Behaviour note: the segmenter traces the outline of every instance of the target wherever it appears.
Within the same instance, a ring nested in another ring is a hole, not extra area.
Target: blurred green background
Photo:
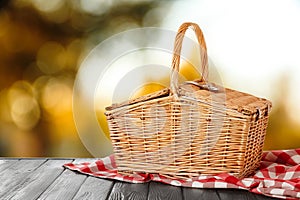
[[[74,1],[60,0],[47,1],[37,0],[16,0],[14,1],[0,1],[0,156],[20,156],[91,157],[89,153],[81,142],[78,136],[73,117],[72,106],[73,85],[81,62],[91,49],[105,39],[117,33],[137,27],[159,27],[166,28],[176,31],[181,23],[187,21],[193,21],[200,24],[206,37],[209,55],[223,80],[225,86],[254,94],[272,100],[273,106],[264,149],[284,149],[300,147],[300,118],[299,93],[300,89],[299,74],[300,63],[298,58],[300,44],[299,39],[300,32],[296,25],[300,18],[300,7],[299,2],[295,1],[280,4],[269,1],[257,8],[258,1],[252,2],[245,5],[232,0],[226,4],[209,3],[208,1],[156,1],[146,0],[138,1],[94,0],[90,1],[78,0]],[[138,93],[144,94],[161,88],[157,85],[146,87]],[[194,76],[189,74],[189,65],[185,65],[181,71],[188,78],[193,80]],[[105,126],[105,120],[102,113],[99,113],[99,123]],[[258,9],[255,17],[250,13],[255,13],[253,9]],[[284,10],[277,14],[277,9]],[[278,23],[284,27],[277,27]],[[286,22],[292,25],[287,27]],[[282,20],[277,21],[276,16]]]

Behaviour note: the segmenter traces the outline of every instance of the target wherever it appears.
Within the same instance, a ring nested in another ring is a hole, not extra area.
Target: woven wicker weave
[[[226,88],[207,82],[207,59],[206,46],[202,32],[196,23],[184,23],[179,29],[175,40],[170,87],[160,91],[124,103],[116,104],[106,108],[106,114],[118,169],[120,173],[132,173],[136,172],[157,173],[173,178],[185,179],[195,177],[201,174],[212,174],[228,172],[240,177],[244,177],[250,174],[258,167],[261,157],[271,103],[267,100]],[[181,47],[185,32],[190,27],[194,30],[201,48],[202,74],[201,80],[189,81],[178,85],[178,76]]]

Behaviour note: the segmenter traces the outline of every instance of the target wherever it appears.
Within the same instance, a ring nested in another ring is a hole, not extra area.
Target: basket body
[[[250,174],[258,167],[261,158],[271,102],[251,95],[228,89],[220,93],[214,93],[206,90],[194,89],[192,93],[182,94],[177,98],[169,94],[152,95],[118,107],[106,112],[108,122],[118,170],[122,173],[142,172],[147,173],[158,173],[173,178],[186,179],[196,177],[202,174],[209,175],[226,172],[232,173],[238,177],[244,177]]]
[[[206,45],[202,31],[197,24],[188,22],[181,25],[175,39],[172,66],[172,72],[170,78],[170,87],[160,91],[126,102],[108,107],[106,114],[118,169],[120,173],[132,173],[136,172],[149,173],[156,173],[173,178],[186,179],[196,177],[202,174],[209,175],[227,172],[240,177],[244,177],[252,173],[259,165],[261,158],[271,104],[268,100],[259,98],[252,95],[233,90],[220,87],[206,81],[208,76],[208,62],[206,50]],[[178,81],[178,75],[180,63],[180,53],[185,32],[189,27],[193,28],[200,46],[200,52],[202,76],[200,80],[186,82],[180,85]]]

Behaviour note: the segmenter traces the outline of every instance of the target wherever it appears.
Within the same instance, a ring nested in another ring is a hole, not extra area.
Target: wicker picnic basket
[[[154,93],[107,107],[105,113],[109,127],[118,171],[122,174],[139,172],[160,174],[172,178],[188,179],[202,175],[209,175],[226,172],[230,173],[238,177],[244,177],[254,172],[259,165],[261,158],[271,104],[270,101],[248,94],[222,87],[207,81],[207,68],[208,62],[205,41],[201,29],[195,23],[183,23],[179,29],[175,40],[170,81],[170,87]],[[189,81],[179,84],[178,75],[180,60],[180,53],[185,32],[188,28],[192,28],[196,34],[201,49],[200,53],[202,66],[202,76],[199,80]]]

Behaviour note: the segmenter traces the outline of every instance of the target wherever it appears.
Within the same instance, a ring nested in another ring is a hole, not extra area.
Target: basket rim
[[[226,106],[226,110],[235,111],[238,113],[249,116],[255,115],[259,116],[263,114],[268,115],[271,109],[272,105],[271,101],[267,100],[267,99],[254,96],[254,95],[235,90],[228,88],[224,88],[225,98],[226,98],[223,106]],[[107,116],[113,113],[117,112],[126,108],[129,106],[134,107],[139,106],[146,102],[150,103],[152,101],[156,101],[160,99],[167,98],[174,98],[174,96],[171,92],[170,88],[169,87],[156,92],[155,92],[133,99],[119,103],[112,104],[112,105],[105,108],[106,111],[105,114]],[[230,105],[230,104],[227,100],[227,93],[231,93],[230,92],[234,93],[235,92],[242,94],[243,98],[245,96],[251,97],[256,99],[256,100],[261,102],[261,106],[256,106],[246,105],[240,106],[242,105]],[[181,93],[180,97],[178,100],[182,99],[183,100],[198,101],[196,102],[202,103],[209,104],[209,102],[205,102],[204,99],[194,99],[190,98],[188,94]],[[200,92],[204,91],[211,92],[203,89],[199,89],[199,90],[195,92]],[[200,80],[193,80],[198,82],[202,80]],[[184,84],[180,84],[181,86]]]

